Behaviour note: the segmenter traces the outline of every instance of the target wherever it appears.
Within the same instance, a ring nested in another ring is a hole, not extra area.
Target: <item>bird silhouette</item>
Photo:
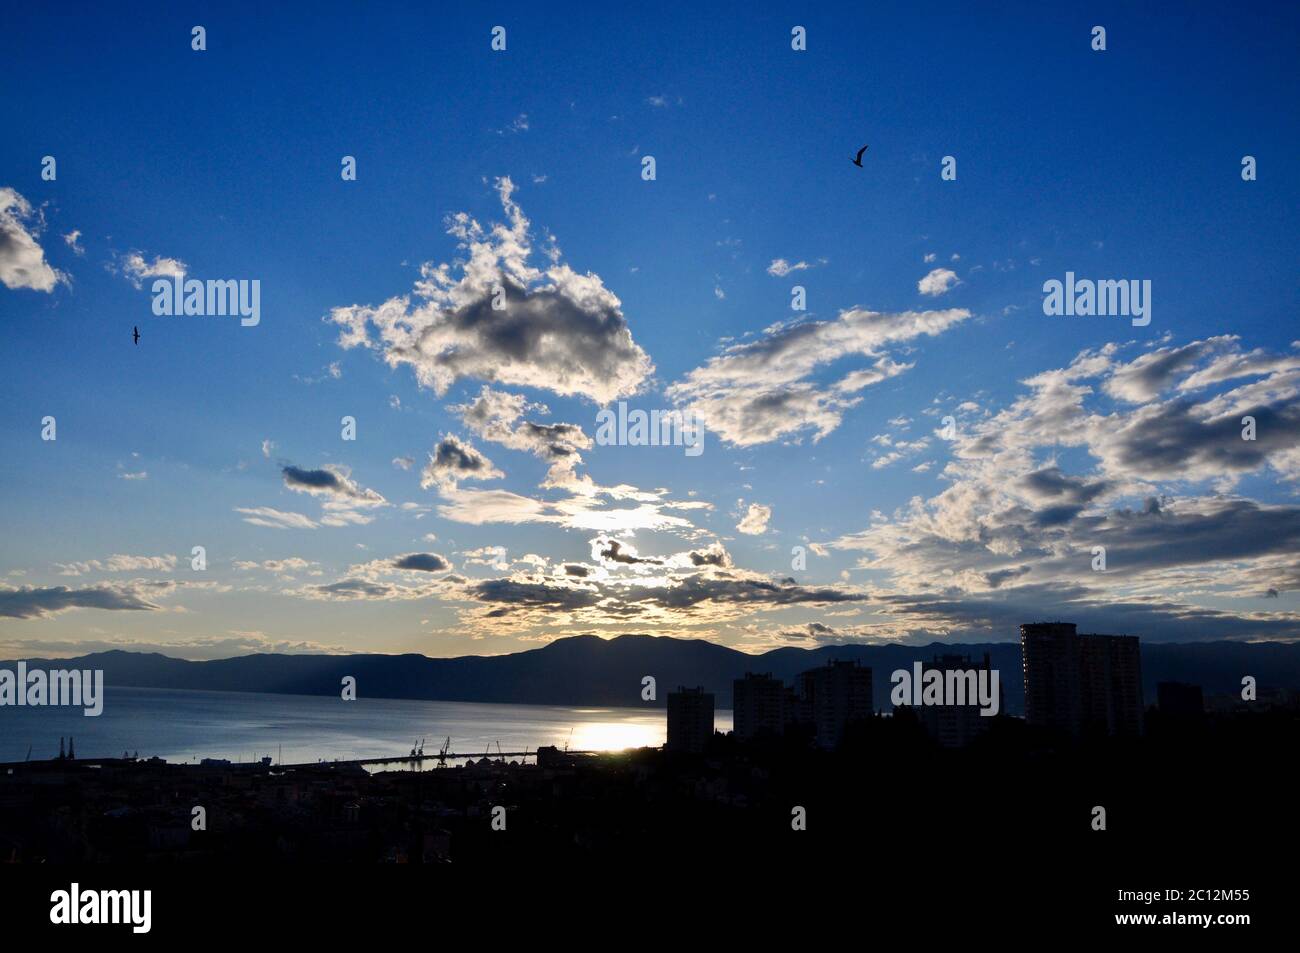
[[[864,145],[857,153],[855,158],[851,160],[857,167],[862,167],[862,156],[869,147],[868,145]]]
[[[141,335],[137,325],[133,329],[133,341],[137,346]]]

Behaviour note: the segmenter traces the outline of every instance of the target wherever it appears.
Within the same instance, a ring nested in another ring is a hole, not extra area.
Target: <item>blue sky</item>
[[[0,654],[61,654],[116,645],[202,658],[263,649],[503,653],[576,632],[699,635],[751,650],[829,640],[1013,639],[1015,622],[1048,615],[1152,639],[1295,638],[1300,434],[1297,348],[1296,11],[1265,3],[1197,10],[1100,4],[1069,14],[1023,5],[978,14],[960,6],[660,6],[599,12],[502,5],[488,11],[322,4],[309,15],[268,5],[143,7],[138,13],[13,11],[3,35],[0,284],[3,508],[0,518]],[[707,425],[704,451],[594,444],[598,408],[623,398],[632,407],[698,409]],[[187,277],[259,280],[262,320],[152,314],[153,275],[182,267]],[[1043,282],[1065,276],[1151,281],[1153,321],[1044,315]],[[498,330],[471,317],[498,273],[512,290]],[[483,226],[478,259],[447,227],[458,212]],[[445,263],[446,297],[420,297],[415,285]],[[1255,442],[1237,434],[1247,411],[1261,421]],[[466,471],[465,460],[490,460],[491,480]],[[1092,546],[1107,546],[1107,572],[1091,569]],[[791,50],[792,26],[807,27],[807,51]],[[1107,50],[1089,48],[1093,25],[1107,28]],[[357,440],[339,439],[343,415],[357,419]],[[189,568],[193,545],[206,547],[208,569]],[[790,309],[792,286],[806,288],[807,311]],[[357,180],[340,179],[342,156],[356,157]],[[193,25],[206,27],[207,50],[190,49]],[[57,418],[57,441],[40,440],[45,415]],[[399,315],[400,341],[381,332],[385,316]],[[942,157],[956,157],[957,180],[940,179]],[[1242,181],[1244,155],[1258,160],[1258,180]],[[507,28],[505,52],[489,49],[496,24]]]

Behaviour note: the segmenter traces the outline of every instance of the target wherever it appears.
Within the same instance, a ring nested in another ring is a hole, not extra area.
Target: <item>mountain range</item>
[[[157,654],[117,650],[64,659],[26,659],[29,668],[102,669],[107,686],[321,695],[338,695],[344,676],[356,677],[358,697],[399,698],[573,706],[642,706],[642,677],[652,674],[658,683],[656,705],[663,706],[668,692],[679,685],[702,686],[715,694],[716,708],[730,708],[733,681],[748,672],[767,672],[792,685],[799,673],[835,660],[854,660],[872,669],[876,708],[888,707],[891,672],[942,654],[958,652],[980,662],[986,651],[994,668],[1000,670],[1005,709],[1014,715],[1024,712],[1019,643],[901,645],[891,644],[785,647],[754,655],[703,640],[628,634],[611,639],[585,635],[560,639],[536,649],[506,655],[433,658],[418,654],[291,655],[259,654],[207,661],[190,661]],[[1261,691],[1273,688],[1300,688],[1300,643],[1220,641],[1216,642],[1143,644],[1141,653],[1146,703],[1154,705],[1157,681],[1178,681],[1201,685],[1206,693],[1239,691],[1243,674],[1255,676]],[[13,668],[16,661],[5,661],[0,668]]]

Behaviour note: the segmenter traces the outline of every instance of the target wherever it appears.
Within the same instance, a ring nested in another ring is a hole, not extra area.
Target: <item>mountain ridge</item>
[[[1020,645],[1016,642],[910,645],[895,643],[781,647],[754,655],[701,639],[630,634],[608,639],[589,634],[559,639],[538,648],[502,655],[469,655],[438,659],[417,653],[293,654],[261,653],[195,662],[158,653],[114,649],[66,659],[25,658],[28,668],[102,668],[109,686],[316,695],[337,695],[344,675],[356,678],[359,697],[556,705],[641,706],[642,677],[656,677],[656,706],[663,706],[668,692],[680,685],[701,686],[714,693],[717,708],[731,707],[732,681],[749,672],[768,672],[791,685],[799,673],[836,659],[856,661],[872,668],[876,708],[888,707],[891,672],[941,654],[969,655],[978,662],[986,651],[999,672],[1008,712],[1023,712]],[[1300,643],[1222,641],[1142,644],[1144,696],[1147,704],[1155,704],[1155,683],[1170,680],[1200,684],[1207,693],[1238,691],[1242,675],[1255,675],[1261,688],[1300,688]],[[19,659],[0,661],[0,668],[13,668]]]

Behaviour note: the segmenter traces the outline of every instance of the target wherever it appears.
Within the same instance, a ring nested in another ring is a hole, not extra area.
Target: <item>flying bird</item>
[[[133,326],[133,341],[137,346],[141,335],[137,326]]]
[[[850,161],[859,167],[862,167],[862,156],[869,147],[868,145],[864,145],[857,153],[856,157]]]

